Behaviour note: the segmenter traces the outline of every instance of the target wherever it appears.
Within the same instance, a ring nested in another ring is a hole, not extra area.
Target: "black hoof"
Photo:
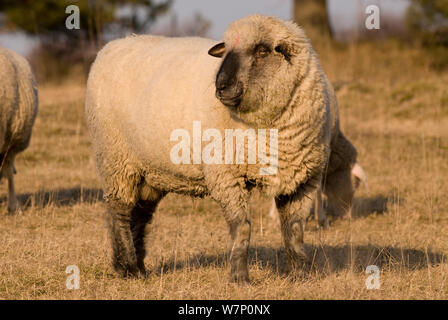
[[[114,264],[114,269],[118,274],[120,277],[125,278],[135,278],[139,279],[146,278],[148,274],[148,272],[143,268],[139,268],[136,266],[124,266],[120,264]]]

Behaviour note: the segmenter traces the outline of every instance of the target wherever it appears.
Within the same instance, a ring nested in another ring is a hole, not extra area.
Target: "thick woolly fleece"
[[[14,164],[14,159],[16,154],[26,149],[29,144],[33,125],[37,114],[38,104],[37,85],[29,64],[23,57],[12,51],[0,47],[0,151],[1,177],[7,176],[9,189],[8,204],[9,211],[13,212],[19,209],[17,200],[14,191],[13,174],[15,173]]]
[[[303,31],[296,24],[275,18],[256,15],[239,20],[230,25],[224,36],[226,50],[247,54],[258,43],[263,42],[273,48],[279,45],[288,53],[284,57],[272,49],[271,74],[241,78],[245,92],[240,106],[248,112],[231,111],[215,97],[215,80],[222,60],[208,55],[208,50],[215,45],[215,41],[199,38],[169,38],[150,36],[133,36],[110,42],[99,53],[89,75],[86,99],[86,115],[98,168],[112,220],[111,231],[114,253],[114,267],[121,275],[133,275],[139,272],[144,273],[144,246],[142,229],[135,208],[149,207],[149,217],[164,194],[171,192],[200,196],[209,195],[220,203],[229,226],[233,243],[231,258],[231,281],[247,281],[247,252],[250,236],[250,225],[248,214],[249,185],[256,185],[267,195],[276,197],[282,223],[282,229],[289,265],[295,268],[303,256],[303,217],[311,204],[309,195],[320,185],[323,172],[329,157],[331,129],[330,102],[328,85],[315,53]],[[181,128],[187,130],[193,138],[193,121],[201,121],[202,129],[214,128],[222,132],[226,129],[270,128],[278,130],[278,172],[273,175],[260,175],[260,164],[245,164],[239,165],[173,164],[170,159],[170,150],[176,142],[170,142],[171,131]]]
[[[290,41],[297,45],[299,74],[287,75],[291,78],[292,96],[272,95],[264,97],[267,103],[285,108],[268,119],[256,113],[242,116],[243,121],[235,117],[215,96],[215,77],[221,61],[206,54],[216,41],[197,38],[168,38],[149,36],[133,36],[111,42],[101,50],[91,70],[88,82],[86,105],[86,112],[99,169],[104,185],[107,197],[117,198],[126,203],[136,203],[145,184],[160,190],[198,195],[204,195],[210,193],[204,174],[206,170],[235,171],[235,177],[245,176],[249,179],[266,180],[267,185],[265,189],[269,195],[288,194],[293,192],[310,177],[320,173],[328,155],[330,121],[327,89],[325,79],[316,56],[303,32],[295,25],[286,22],[282,33],[256,30],[256,25],[266,22],[255,15],[248,21],[257,20],[249,25],[233,24],[226,34],[226,39],[234,37],[235,29],[246,37],[239,37],[239,47],[247,46],[263,37],[263,32],[284,39],[290,37]],[[279,168],[277,176],[260,177],[257,165],[249,166],[193,165],[176,165],[170,161],[170,150],[176,143],[169,140],[172,131],[179,128],[185,129],[193,136],[192,128],[194,120],[201,121],[203,130],[214,127],[219,130],[256,127],[279,129]],[[283,75],[277,82],[268,84],[281,89],[288,85]],[[281,103],[276,104],[275,97],[282,99]],[[279,70],[278,74],[284,75],[286,70]],[[286,33],[295,31],[294,37]]]
[[[330,154],[328,164],[324,171],[322,185],[316,194],[317,202],[313,211],[319,220],[319,224],[324,227],[328,225],[326,214],[327,212],[333,216],[344,217],[350,216],[353,197],[356,190],[361,182],[365,184],[367,189],[367,180],[363,169],[357,162],[357,150],[349,140],[345,137],[340,128],[339,121],[339,113],[337,99],[331,84],[327,79],[327,86],[330,98],[331,131]],[[269,215],[270,217],[276,220],[278,219],[278,213],[275,206],[275,202],[273,199]],[[322,190],[327,196],[327,210],[322,208],[321,197]]]

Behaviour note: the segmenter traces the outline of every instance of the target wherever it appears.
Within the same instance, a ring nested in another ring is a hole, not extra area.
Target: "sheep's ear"
[[[351,172],[359,181],[363,183],[365,188],[368,193],[369,191],[367,180],[367,177],[362,167],[357,163],[356,162],[354,166],[351,171]]]
[[[214,57],[218,57],[219,58],[223,56],[225,52],[225,44],[226,43],[222,42],[214,46],[210,49],[209,48],[208,54]]]

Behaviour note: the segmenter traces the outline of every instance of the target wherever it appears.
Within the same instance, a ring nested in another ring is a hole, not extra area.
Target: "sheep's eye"
[[[287,49],[284,45],[278,45],[273,49],[277,52],[283,55],[286,60],[289,61],[291,60],[291,56]]]
[[[263,58],[267,56],[270,52],[270,51],[267,47],[263,45],[259,45],[258,47],[257,45],[255,52],[255,56],[258,58]]]

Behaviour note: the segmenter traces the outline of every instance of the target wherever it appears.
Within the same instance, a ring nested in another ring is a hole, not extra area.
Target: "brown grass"
[[[146,280],[124,280],[115,276],[110,264],[110,245],[103,218],[104,210],[83,116],[84,86],[76,83],[40,86],[40,109],[30,148],[17,158],[16,185],[25,215],[7,217],[5,201],[7,190],[5,181],[1,185],[0,196],[3,200],[0,207],[0,298],[7,299],[332,299],[442,299],[448,298],[448,264],[446,259],[448,239],[448,110],[447,73],[439,73],[428,68],[430,63],[417,51],[401,48],[393,42],[374,46],[365,44],[346,48],[334,48],[329,45],[321,45],[317,48],[325,70],[338,89],[343,129],[359,149],[359,159],[369,178],[370,194],[361,189],[357,194],[354,216],[350,221],[335,221],[329,230],[319,231],[313,221],[307,228],[305,240],[310,259],[304,279],[294,280],[283,273],[285,261],[279,228],[267,218],[268,200],[256,196],[251,207],[253,226],[250,260],[251,285],[239,286],[227,283],[229,239],[226,225],[217,205],[209,199],[198,200],[172,195],[163,200],[149,231],[148,257],[145,262],[152,273]],[[365,268],[371,264],[377,265],[381,271],[381,290],[367,290]],[[69,265],[77,265],[81,271],[81,290],[67,290],[65,269]]]

